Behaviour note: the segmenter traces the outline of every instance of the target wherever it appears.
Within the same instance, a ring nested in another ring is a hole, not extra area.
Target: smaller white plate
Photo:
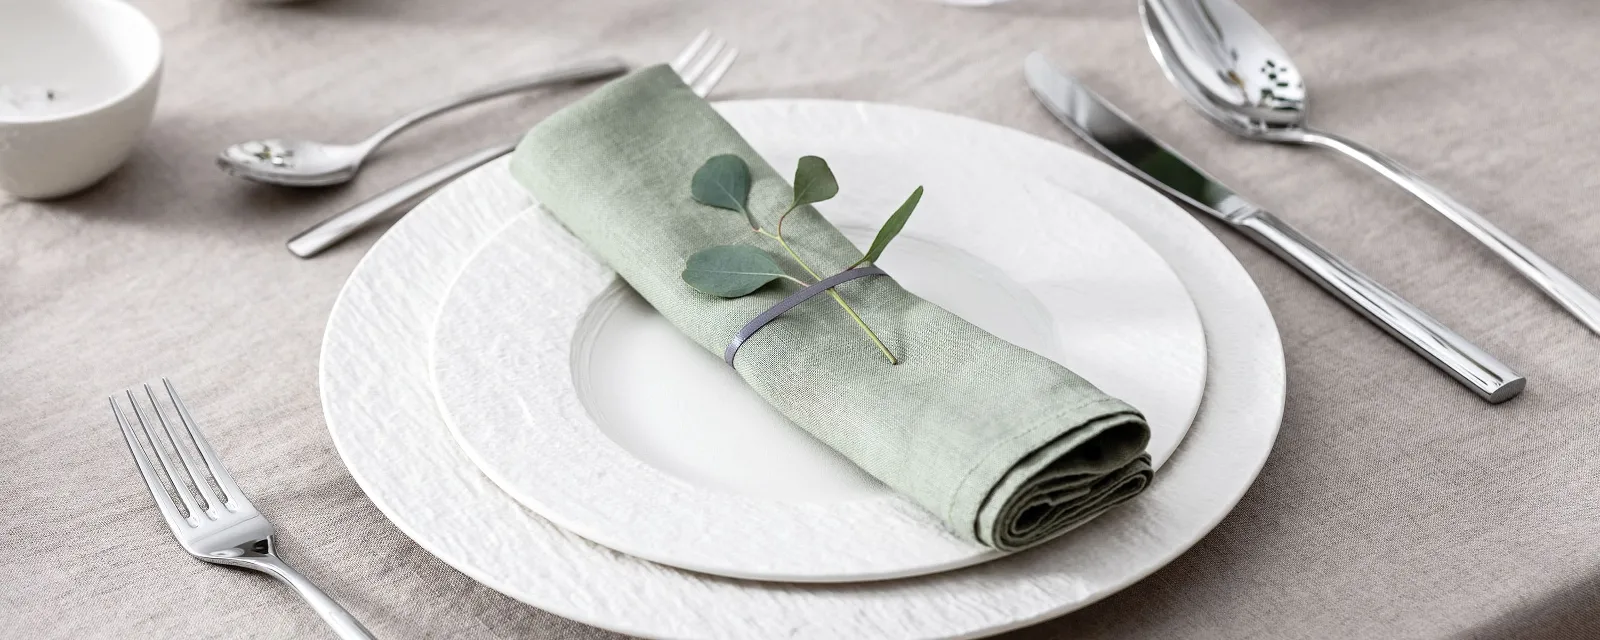
[[[512,180],[504,160],[491,163],[448,185],[396,224],[355,268],[330,313],[320,364],[320,384],[329,433],[353,478],[395,527],[453,568],[500,592],[554,614],[632,636],[682,640],[893,638],[958,639],[992,635],[1078,610],[1161,569],[1212,530],[1245,494],[1272,450],[1282,415],[1285,389],[1283,350],[1276,325],[1257,287],[1232,254],[1193,216],[1135,178],[1058,143],[980,121],[908,107],[855,102],[767,100],[716,105],[746,135],[766,122],[812,120],[841,135],[883,135],[890,141],[929,138],[962,150],[972,162],[1053,167],[1053,180],[1114,214],[1161,253],[1183,280],[1207,329],[1207,385],[1200,411],[1185,438],[1143,495],[1070,534],[1071,538],[969,568],[914,578],[857,584],[794,584],[730,579],[681,570],[616,552],[562,529],[520,505],[482,474],[458,445],[438,410],[428,362],[429,335],[449,286],[474,253],[532,203]]]
[[[729,577],[790,582],[856,582],[929,574],[994,559],[998,552],[950,533],[935,516],[880,483],[771,409],[719,358],[688,340],[596,259],[553,218],[535,207],[512,221],[467,264],[443,304],[435,326],[432,364],[439,405],[458,441],[482,471],[518,501],[566,529],[625,553],[672,566]],[[905,287],[1002,338],[1054,359],[1143,411],[1152,426],[1151,454],[1158,466],[1170,456],[1192,421],[1205,385],[1204,331],[1186,289],[1162,258],[1116,218],[1050,180],[1050,167],[1022,171],[967,164],[959,152],[928,142],[869,143],[780,121],[743,133],[774,166],[787,167],[808,152],[827,156],[847,188],[821,210],[861,247],[871,242],[875,224],[916,184],[932,185],[912,221],[879,263]]]

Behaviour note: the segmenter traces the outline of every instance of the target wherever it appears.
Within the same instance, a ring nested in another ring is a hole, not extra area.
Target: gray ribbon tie
[[[794,307],[825,291],[843,283],[863,277],[888,274],[878,267],[870,265],[846,270],[813,284],[809,285],[785,298],[747,323],[736,335],[725,350],[724,361],[732,368],[737,353],[742,344],[766,325]]]

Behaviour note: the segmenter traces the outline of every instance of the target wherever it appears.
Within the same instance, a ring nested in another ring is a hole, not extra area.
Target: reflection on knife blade
[[[1054,69],[1040,53],[1033,53],[1024,62],[1025,77],[1038,99],[1070,130],[1133,175],[1197,209],[1218,218],[1270,250],[1358,312],[1491,403],[1502,402],[1520,393],[1526,382],[1521,375],[1272,215],[1248,202],[1143,131],[1126,116],[1072,78]]]
[[[1228,221],[1256,208],[1208,175],[1196,168],[1174,151],[1146,134],[1120,112],[1083,86],[1055,70],[1041,54],[1035,53],[1026,58],[1024,69],[1030,86],[1043,104],[1061,121],[1086,141],[1134,175],[1199,209]]]

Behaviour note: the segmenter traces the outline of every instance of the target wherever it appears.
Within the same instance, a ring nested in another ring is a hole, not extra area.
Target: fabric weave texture
[[[734,367],[755,391],[791,421],[944,520],[953,532],[1002,550],[1018,550],[1046,541],[1137,495],[1151,481],[1147,424],[1135,408],[1107,395],[1063,366],[1004,341],[881,277],[853,280],[836,288],[901,361],[892,366],[835,301],[821,295],[777,318],[742,346]],[[749,164],[752,178],[749,208],[767,230],[789,203],[790,187],[707,102],[698,97],[668,68],[656,65],[609,84],[533,127],[513,154],[512,173],[524,187],[683,333],[717,356],[745,323],[798,289],[798,284],[778,282],[739,299],[722,299],[695,291],[680,278],[686,259],[696,251],[720,244],[749,244],[768,250],[794,276],[806,271],[771,240],[753,233],[742,214],[701,205],[690,197],[691,176],[706,159],[719,154],[736,154]],[[860,259],[860,251],[812,207],[801,207],[786,220],[783,233],[793,250],[824,278]]]

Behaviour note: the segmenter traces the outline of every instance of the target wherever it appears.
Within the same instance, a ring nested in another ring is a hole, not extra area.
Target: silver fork
[[[150,384],[142,385],[155,421],[178,458],[176,467],[155,438],[145,411],[131,389],[124,392],[136,418],[137,427],[173,488],[170,494],[134,430],[135,421],[129,420],[114,394],[109,399],[112,410],[141,476],[178,543],[191,555],[206,562],[245,568],[265,573],[292,587],[341,638],[348,640],[372,640],[373,636],[351,614],[273,552],[273,525],[252,505],[201,433],[169,380],[161,379],[179,422],[198,453],[198,463],[176,435]],[[215,494],[200,472],[201,467],[215,482]],[[172,501],[175,493],[183,508]]]
[[[286,245],[289,252],[301,258],[310,258],[347,238],[372,221],[386,214],[408,210],[452,180],[486,163],[509,153],[515,148],[515,141],[475,152],[401,183],[316,224],[290,239]],[[701,97],[707,96],[733,64],[738,54],[738,49],[727,47],[726,41],[707,30],[700,33],[669,65]]]

